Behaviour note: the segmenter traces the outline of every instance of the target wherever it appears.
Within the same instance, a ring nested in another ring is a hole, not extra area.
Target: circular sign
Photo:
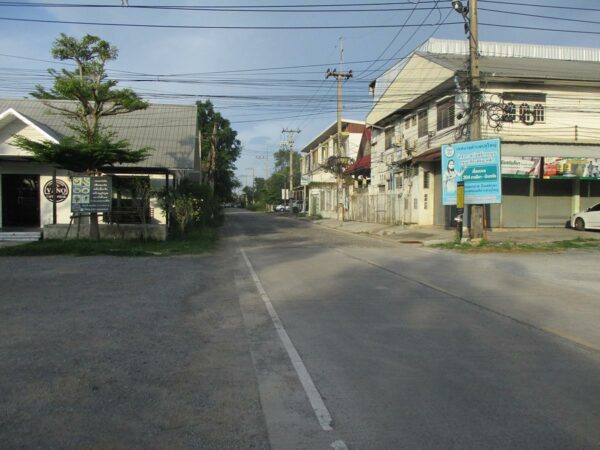
[[[454,153],[454,149],[451,145],[447,145],[444,150],[445,156],[449,158],[453,157],[455,152]]]
[[[69,194],[69,190],[68,186],[64,181],[57,179],[56,182],[56,203],[60,203],[64,201],[68,198]],[[44,185],[43,189],[43,193],[46,199],[51,202],[54,202],[54,181],[50,180]]]

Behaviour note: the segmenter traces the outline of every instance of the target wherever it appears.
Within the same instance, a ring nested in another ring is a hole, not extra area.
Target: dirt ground
[[[224,250],[212,256],[167,258],[68,257],[0,258],[0,438],[1,448],[115,448],[186,448],[213,449],[268,448],[269,444],[237,295],[229,279],[230,255]]]

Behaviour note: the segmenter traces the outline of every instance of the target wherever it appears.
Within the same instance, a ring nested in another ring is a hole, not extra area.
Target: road
[[[256,369],[262,404],[273,448],[342,448],[360,449],[437,448],[553,448],[600,448],[600,281],[597,276],[599,254],[582,252],[546,255],[461,255],[337,232],[284,217],[237,212],[229,216],[228,234],[231,246],[241,247],[248,260],[238,263],[237,284]],[[331,431],[319,423],[319,408],[314,408],[276,330],[266,304],[270,304],[314,384],[331,419]]]
[[[209,255],[162,258],[78,257],[0,258],[0,448],[255,449],[436,449],[440,448],[515,449],[591,449],[600,447],[600,289],[597,252],[532,255],[463,255],[345,233],[287,217],[230,210],[218,250]]]

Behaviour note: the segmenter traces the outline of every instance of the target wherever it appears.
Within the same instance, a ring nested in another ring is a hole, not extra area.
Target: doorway
[[[39,183],[39,175],[2,174],[2,224],[3,228],[12,227],[25,227],[40,228],[40,206]]]

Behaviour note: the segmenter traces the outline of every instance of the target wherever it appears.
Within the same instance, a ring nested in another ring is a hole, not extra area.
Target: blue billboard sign
[[[491,139],[446,145],[442,146],[441,154],[442,160],[442,204],[447,205],[456,205],[457,181],[464,181],[464,204],[488,204],[501,203],[501,170],[500,139]]]

